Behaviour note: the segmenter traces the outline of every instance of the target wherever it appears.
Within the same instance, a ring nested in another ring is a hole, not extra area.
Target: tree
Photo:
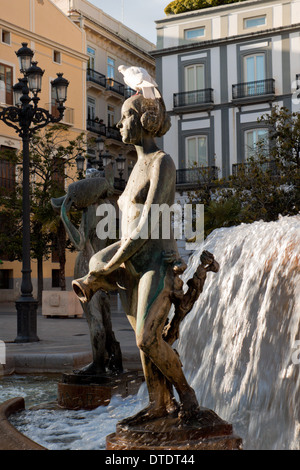
[[[210,185],[209,191],[201,187],[188,195],[189,203],[203,203],[205,214],[205,234],[207,235],[216,228],[237,225],[241,223],[251,223],[258,220],[271,221],[277,220],[278,216],[295,215],[299,213],[300,207],[300,118],[298,113],[292,113],[285,108],[273,107],[270,114],[262,116],[259,121],[268,131],[268,140],[259,142],[252,154],[245,163],[237,165],[235,172],[228,180],[220,180]]]
[[[67,244],[65,231],[59,218],[54,212],[50,202],[52,197],[59,197],[65,193],[65,179],[71,177],[77,155],[85,153],[86,143],[83,134],[70,141],[66,141],[66,132],[68,128],[61,123],[47,128],[33,136],[30,146],[31,196],[31,257],[37,260],[38,282],[38,299],[41,303],[43,284],[43,260],[49,258],[55,241],[58,249],[60,268],[60,286],[65,291],[65,278],[64,274],[65,256],[65,251]],[[22,181],[20,177],[16,184],[15,191],[0,196],[0,216],[3,222],[4,229],[0,235],[0,245],[5,252],[9,254],[9,260],[20,260],[22,256]],[[20,169],[20,175],[22,175],[22,162],[21,155],[16,155],[15,160]]]
[[[177,14],[189,11],[192,11],[211,7],[228,4],[240,2],[246,0],[175,0],[168,4],[164,11],[167,15],[172,14]]]

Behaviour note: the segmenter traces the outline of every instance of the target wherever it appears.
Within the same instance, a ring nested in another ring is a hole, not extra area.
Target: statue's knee
[[[153,350],[153,345],[155,348],[155,340],[154,342],[152,337],[151,339],[151,335],[142,334],[137,336],[137,345],[139,349],[145,353],[145,354],[150,355],[152,350]]]

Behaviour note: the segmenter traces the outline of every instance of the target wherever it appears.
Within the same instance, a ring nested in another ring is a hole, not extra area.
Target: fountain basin
[[[24,398],[18,397],[6,401],[0,405],[0,433],[1,437],[0,444],[0,450],[46,450],[46,448],[36,443],[18,431],[8,420],[11,415],[17,412],[25,410],[25,403]]]

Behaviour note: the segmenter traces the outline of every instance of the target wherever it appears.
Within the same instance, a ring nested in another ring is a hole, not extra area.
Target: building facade
[[[115,175],[116,197],[122,190],[136,160],[136,153],[133,146],[124,145],[116,125],[121,116],[121,108],[124,101],[134,91],[126,88],[122,76],[117,69],[120,64],[144,66],[154,77],[155,73],[155,59],[148,53],[155,48],[153,44],[85,0],[15,0],[13,8],[10,2],[3,2],[0,23],[0,110],[13,104],[12,86],[21,78],[16,52],[24,41],[35,53],[34,58],[44,71],[39,106],[55,112],[51,86],[51,82],[58,72],[63,72],[65,78],[70,81],[63,123],[67,125],[66,142],[84,132],[88,140],[88,154],[91,161],[100,159],[95,141],[100,137],[113,162],[112,168]],[[5,252],[1,249],[0,258],[3,262],[0,267],[0,301],[13,301],[19,296],[21,280],[21,263],[17,261],[11,262],[6,259]],[[59,289],[59,263],[54,249],[52,257],[44,262],[44,290]],[[0,187],[5,190],[13,190],[15,182],[19,177],[18,168],[0,159]],[[21,142],[15,131],[0,121],[0,151],[8,149],[21,150]],[[71,289],[76,253],[66,252],[66,273],[67,289]],[[37,263],[32,259],[32,269],[33,295],[37,296]],[[115,160],[121,154],[125,159],[125,167],[120,172]],[[65,181],[65,187],[76,177],[75,172]]]
[[[178,171],[178,187],[183,188],[193,181],[192,165],[209,167],[221,177],[227,177],[233,172],[236,165],[245,161],[255,150],[256,144],[267,136],[267,129],[257,121],[259,117],[270,112],[272,106],[285,107],[294,112],[300,109],[297,93],[297,80],[300,73],[300,0],[249,0],[241,2],[168,16],[157,22],[157,49],[153,54],[156,60],[156,75],[172,121],[172,128],[164,138],[164,149],[174,158]]]
[[[12,2],[1,2],[0,34],[0,111],[13,104],[13,98],[12,87],[22,75],[19,70],[19,64],[15,52],[21,47],[21,43],[26,42],[34,52],[34,59],[44,71],[39,106],[55,113],[56,110],[52,92],[51,81],[56,78],[56,74],[61,72],[65,78],[69,80],[68,95],[63,123],[67,125],[65,138],[66,142],[86,131],[86,65],[88,59],[85,48],[85,35],[83,30],[75,24],[50,0],[16,0]],[[0,258],[3,262],[0,267],[0,301],[13,301],[19,296],[21,280],[21,263],[17,261],[11,262],[6,259],[5,248],[1,250]],[[15,182],[19,177],[19,169],[12,164],[0,158],[0,184],[1,191],[13,191]],[[0,121],[0,157],[3,150],[10,149],[18,151],[22,148],[21,140],[14,130]],[[59,266],[55,255],[44,263],[44,288],[48,289],[56,285]],[[67,253],[66,274],[67,278],[73,277],[75,254]],[[35,297],[37,293],[37,262],[32,259],[32,278]]]
[[[114,161],[120,154],[125,158],[125,167],[122,176],[126,180],[136,160],[136,153],[133,147],[123,144],[120,133],[116,126],[121,116],[121,108],[124,101],[134,92],[125,86],[122,75],[118,70],[119,65],[131,65],[140,66],[148,70],[155,77],[155,61],[149,53],[156,47],[148,41],[86,0],[52,0],[76,24],[84,30],[86,37],[85,49],[88,59],[86,74],[86,107],[87,129],[91,142],[99,137],[104,140],[106,149]],[[89,153],[90,157],[97,157],[97,151],[90,144]],[[116,179],[119,177],[117,165],[113,165]]]

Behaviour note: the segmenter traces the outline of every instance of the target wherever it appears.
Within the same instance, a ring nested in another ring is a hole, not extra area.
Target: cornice
[[[279,35],[286,33],[300,32],[300,23],[295,24],[287,26],[273,28],[262,31],[250,33],[228,37],[215,39],[204,41],[195,42],[191,44],[185,44],[163,49],[158,49],[150,53],[154,58],[186,52],[190,52],[206,48],[232,44],[240,42],[249,41],[254,41],[272,36]]]

